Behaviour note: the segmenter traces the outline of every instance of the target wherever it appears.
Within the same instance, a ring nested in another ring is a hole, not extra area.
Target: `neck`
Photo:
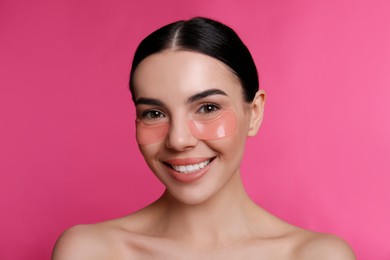
[[[207,244],[224,243],[223,239],[235,237],[240,238],[251,232],[249,227],[253,227],[254,221],[253,216],[258,214],[252,214],[259,209],[248,196],[242,184],[239,173],[231,181],[228,186],[219,191],[211,197],[201,203],[193,205],[185,204],[174,198],[170,193],[166,191],[156,204],[161,209],[160,221],[156,230],[165,236],[182,241],[187,240],[193,244]]]

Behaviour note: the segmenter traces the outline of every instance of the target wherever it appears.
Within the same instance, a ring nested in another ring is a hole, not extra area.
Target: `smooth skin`
[[[156,176],[166,187],[164,194],[154,203],[128,216],[97,224],[76,226],[63,233],[57,242],[52,256],[53,260],[104,259],[310,259],[322,260],[355,259],[353,252],[345,242],[335,236],[311,232],[291,225],[270,214],[254,203],[245,192],[240,176],[240,165],[247,137],[256,135],[261,124],[264,109],[265,93],[260,89],[251,103],[244,102],[241,86],[238,79],[224,64],[213,58],[199,53],[179,50],[167,50],[148,57],[140,64],[135,73],[135,90],[137,118],[149,122],[169,122],[169,132],[163,140],[151,144],[139,146],[146,162]],[[237,118],[237,126],[233,135],[218,140],[201,140],[193,136],[187,126],[188,118],[199,117],[210,117],[224,109],[234,110]],[[199,179],[184,183],[174,177],[168,162],[178,159],[199,160],[211,159],[206,171]]]

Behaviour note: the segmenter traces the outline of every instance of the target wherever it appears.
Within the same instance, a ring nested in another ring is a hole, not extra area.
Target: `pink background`
[[[184,1],[175,0],[163,1],[78,1],[26,1],[0,0],[0,259],[48,259],[56,239],[64,229],[76,224],[100,221],[128,214],[156,199],[162,191],[162,187],[147,168],[138,151],[134,137],[134,111],[127,85],[132,54],[139,41],[157,27],[175,20],[200,15],[218,19],[233,27],[248,45],[259,68],[262,86],[268,93],[265,120],[259,135],[249,141],[243,168],[243,178],[248,191],[255,201],[279,217],[297,225],[317,231],[334,233],[349,241],[360,259],[390,259],[390,51],[390,1],[291,0],[243,1],[226,0]]]

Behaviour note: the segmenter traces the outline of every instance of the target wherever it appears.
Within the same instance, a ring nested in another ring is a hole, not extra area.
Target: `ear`
[[[251,118],[249,129],[247,135],[250,136],[255,136],[257,133],[260,127],[263,118],[265,101],[265,92],[262,90],[258,90],[260,91],[257,91],[255,96],[250,106]]]

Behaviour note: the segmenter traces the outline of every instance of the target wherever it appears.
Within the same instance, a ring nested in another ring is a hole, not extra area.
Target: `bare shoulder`
[[[52,260],[65,260],[70,259],[74,260],[81,259],[110,259],[117,258],[122,251],[120,240],[122,230],[109,222],[103,222],[97,224],[81,225],[75,226],[67,230],[58,238],[52,254]]]
[[[261,234],[264,234],[264,229],[268,235],[264,239],[263,235],[260,235],[261,239],[262,251],[261,253],[265,252],[267,259],[289,259],[310,260],[314,259],[319,260],[352,260],[356,259],[350,246],[343,240],[337,236],[310,231],[297,226],[292,225],[266,212],[263,215],[263,219],[269,219],[265,222],[267,223],[266,228],[261,230]]]
[[[96,260],[103,259],[139,259],[140,254],[143,254],[143,240],[138,229],[143,226],[142,224],[146,218],[142,210],[127,216],[107,221],[94,224],[82,225],[75,226],[63,232],[57,241],[52,254],[52,260],[65,260],[92,259]]]
[[[105,248],[105,242],[103,236],[100,235],[99,228],[94,225],[78,225],[67,230],[61,234],[57,241],[53,251],[52,258],[54,260],[79,259],[101,259],[97,256],[104,254]]]
[[[350,246],[345,241],[338,237],[333,235],[316,233],[312,232],[307,232],[304,237],[296,248],[295,253],[298,259],[309,259],[326,260],[330,259],[335,260],[352,260],[356,259],[352,250]]]

